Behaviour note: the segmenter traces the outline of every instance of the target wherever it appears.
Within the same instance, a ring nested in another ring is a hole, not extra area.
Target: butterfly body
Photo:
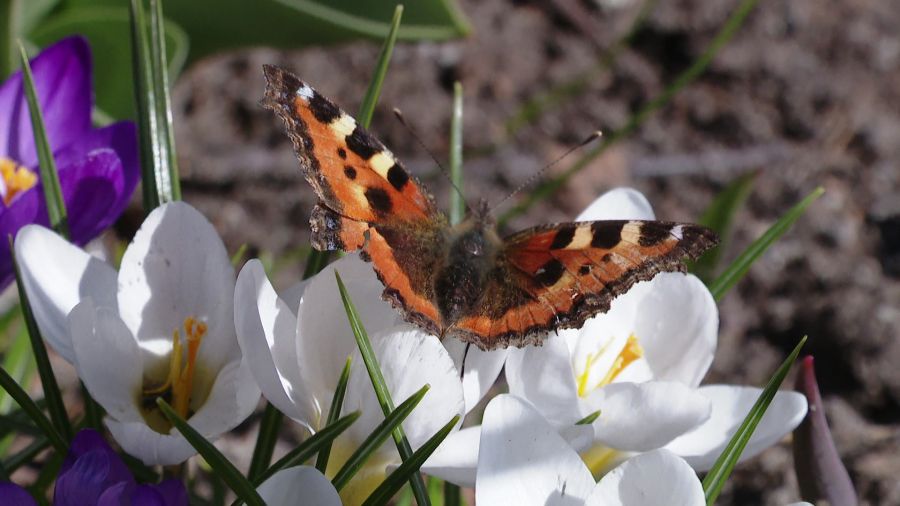
[[[704,227],[683,223],[631,220],[583,222],[542,225],[501,238],[485,205],[480,206],[462,222],[452,226],[425,189],[382,144],[333,103],[287,71],[273,66],[264,66],[268,86],[262,104],[271,109],[284,121],[305,177],[320,198],[310,218],[312,246],[320,250],[360,251],[362,258],[373,263],[376,274],[385,286],[383,297],[402,313],[405,319],[442,338],[452,336],[485,349],[540,343],[548,331],[579,326],[588,318],[609,309],[611,301],[638,281],[650,279],[662,271],[684,271],[683,257],[695,258],[718,242],[714,233]]]

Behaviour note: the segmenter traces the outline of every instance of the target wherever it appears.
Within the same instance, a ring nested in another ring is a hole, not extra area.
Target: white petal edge
[[[711,416],[706,422],[668,444],[666,448],[682,457],[697,471],[707,471],[715,461],[762,392],[760,388],[725,385],[709,385],[698,388],[698,392],[710,400],[712,407]],[[778,391],[740,457],[739,462],[752,458],[765,449],[775,444],[798,426],[807,413],[807,400],[801,393],[786,391]]]
[[[316,468],[308,466],[297,466],[279,471],[273,475],[259,486],[257,490],[262,498],[268,506],[341,506],[340,497],[331,482],[320,472]]]
[[[509,392],[530,402],[554,427],[564,427],[572,424],[590,413],[582,412],[569,355],[569,350],[564,340],[555,336],[549,336],[542,346],[529,346],[519,349],[510,349],[507,357],[505,374],[509,387]]]
[[[467,344],[455,339],[447,339],[443,343],[458,370],[463,370],[463,387],[466,407],[464,412],[469,413],[479,402],[494,384],[502,369],[507,357],[508,349],[500,349],[488,351],[483,351],[475,346],[469,346],[466,353]],[[462,363],[465,356],[465,369]]]
[[[111,266],[64,239],[53,231],[38,225],[26,225],[16,234],[15,250],[27,296],[40,331],[45,340],[70,363],[74,363],[75,357],[68,331],[67,315],[78,302],[87,297],[91,297],[96,305],[116,309],[116,272]]]
[[[595,442],[615,449],[627,451],[648,451],[659,448],[692,429],[710,417],[710,400],[695,390],[676,382],[651,381],[644,383],[614,383],[595,390],[585,401],[590,412],[600,410],[600,415],[592,425],[595,431]]]
[[[298,369],[299,365],[296,352],[296,317],[293,311],[276,293],[269,281],[260,262],[254,258],[245,264],[238,277],[235,289],[234,313],[237,338],[244,357],[256,382],[267,400],[288,416],[312,430],[312,423],[319,417],[315,401],[307,390]]]
[[[260,392],[246,364],[237,360],[225,365],[218,373],[214,381],[212,389],[207,398],[195,413],[188,421],[197,431],[207,437],[214,438],[242,423],[254,410],[259,403]]]
[[[685,461],[668,451],[660,449],[633,457],[606,474],[600,481],[586,502],[586,506],[642,506],[652,504],[664,504],[674,506],[701,506],[706,503],[701,483],[694,471]]]
[[[121,422],[106,416],[105,423],[116,442],[120,445],[125,452],[139,459],[146,465],[171,465],[180,464],[197,453],[195,449],[188,442],[176,429],[172,429],[172,434],[165,435],[154,431],[143,422]]]
[[[479,456],[476,483],[476,504],[512,504],[528,506],[579,504],[588,497],[595,485],[593,478],[579,456],[556,431],[528,402],[511,395],[503,394],[493,399],[485,410]]]
[[[576,217],[576,221],[619,220],[654,220],[655,216],[651,206],[643,194],[633,188],[623,187],[610,190],[598,198]]]

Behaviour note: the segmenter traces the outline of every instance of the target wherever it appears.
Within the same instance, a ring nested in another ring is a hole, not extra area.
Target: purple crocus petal
[[[0,498],[2,498],[2,504],[9,506],[37,506],[36,500],[23,488],[11,482],[0,482]]]
[[[183,504],[187,506],[187,494],[182,484],[181,490],[184,495],[184,502],[170,502],[170,499],[164,495],[159,486],[151,485],[141,485],[130,483],[120,483],[106,490],[99,498],[95,504],[98,506],[175,506]]]
[[[54,155],[60,173],[64,172],[67,165],[79,161],[97,149],[106,148],[112,149],[122,161],[122,178],[124,182],[124,200],[128,200],[140,179],[140,167],[136,127],[133,122],[123,121],[98,129],[87,132],[75,143]]]
[[[51,148],[54,152],[75,142],[86,132],[90,130],[92,99],[92,64],[90,50],[86,39],[76,36],[66,38],[47,48],[32,60],[31,65],[35,83]],[[23,89],[22,75],[20,71],[12,75],[0,88],[0,110],[4,116],[0,121],[0,156],[6,156],[26,166],[36,166],[37,159],[29,113]]]
[[[121,482],[110,487],[104,491],[96,501],[95,506],[131,506],[130,499],[137,485],[134,483]]]
[[[177,479],[167,479],[155,486],[156,490],[163,496],[165,505],[168,506],[189,506],[189,496],[183,482]]]
[[[113,223],[123,210],[131,195],[125,192],[121,161],[113,149],[103,148],[91,152],[83,159],[68,166],[66,171],[60,171],[60,182],[68,215],[68,222],[71,241],[82,246]]]
[[[69,452],[62,466],[56,482],[54,497],[54,506],[72,506],[96,503],[99,497],[109,488],[118,483],[134,483],[134,478],[122,460],[112,449],[98,432],[88,429],[79,432],[72,441]]]
[[[65,474],[78,458],[92,451],[101,451],[110,456],[111,467],[110,470],[110,478],[112,482],[125,481],[133,481],[131,473],[125,464],[100,433],[92,429],[81,429],[71,441],[69,452],[59,472],[60,475]]]
[[[47,225],[48,221],[42,194],[36,186],[16,196],[10,207],[0,210],[0,247],[0,290],[6,287],[14,278],[14,271],[9,246],[8,237],[14,237],[20,228],[29,223],[35,223]]]

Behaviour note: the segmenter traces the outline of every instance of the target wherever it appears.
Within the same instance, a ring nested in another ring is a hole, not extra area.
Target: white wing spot
[[[296,92],[297,95],[303,98],[308,102],[312,99],[315,93],[313,89],[306,84],[303,84],[303,86],[299,88]]]
[[[672,228],[671,233],[675,238],[679,240],[679,241],[683,239],[683,226],[681,225],[676,225],[676,226]]]

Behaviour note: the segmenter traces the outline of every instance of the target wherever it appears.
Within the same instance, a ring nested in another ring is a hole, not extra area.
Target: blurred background
[[[864,504],[900,504],[900,206],[900,11],[895,0],[656,1],[652,0],[430,0],[406,5],[401,33],[371,129],[446,206],[449,188],[428,154],[390,112],[395,106],[438,159],[446,160],[453,83],[459,80],[464,90],[465,192],[470,202],[482,197],[496,203],[523,181],[597,129],[615,133],[686,74],[724,32],[733,35],[699,76],[682,88],[630,134],[613,143],[554,194],[510,221],[508,231],[551,221],[568,221],[602,192],[616,186],[633,186],[647,195],[660,219],[696,221],[724,189],[742,193],[721,258],[724,266],[817,185],[827,191],[720,303],[721,333],[719,351],[707,381],[762,385],[803,334],[811,336],[804,352],[816,357],[818,377],[836,443]],[[263,256],[285,286],[299,279],[308,249],[308,217],[314,201],[278,119],[258,105],[264,89],[261,64],[284,65],[353,114],[363,98],[394,4],[384,1],[258,2],[248,14],[245,2],[168,2],[169,50],[173,71],[176,133],[185,198],[212,219],[232,253],[246,243],[249,256]],[[41,2],[50,22],[35,23],[30,40],[40,45],[65,33],[93,31],[100,116],[130,116],[127,9],[111,1]],[[784,504],[797,495],[789,444],[784,444],[737,468],[721,499],[724,504]],[[132,235],[142,216],[137,203],[115,230],[123,239]],[[549,174],[564,172],[580,154],[554,165]],[[732,16],[743,8],[750,13],[740,22]],[[72,4],[90,4],[90,9],[68,9]]]

